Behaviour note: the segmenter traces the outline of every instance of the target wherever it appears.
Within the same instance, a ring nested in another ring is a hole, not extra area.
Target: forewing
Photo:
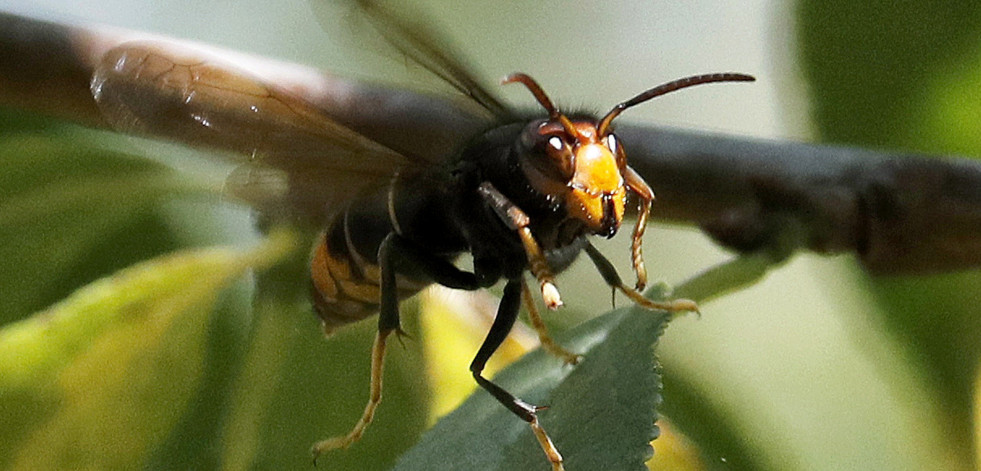
[[[374,0],[353,0],[358,9],[373,25],[375,33],[382,37],[392,48],[407,59],[416,63],[488,112],[498,121],[513,119],[514,111],[500,100],[496,95],[486,88],[474,72],[474,68],[464,60],[464,56],[454,49],[451,43],[432,27],[431,21],[417,15],[400,13],[390,5]]]
[[[291,205],[304,212],[322,213],[360,192],[364,187],[389,176],[397,169],[411,164],[424,165],[430,163],[419,158],[414,161],[361,135],[336,121],[311,104],[234,68],[166,44],[140,42],[123,44],[107,52],[93,75],[91,91],[102,113],[115,128],[123,132],[167,139],[192,145],[231,152],[247,165],[233,173],[228,183],[230,193],[264,209],[281,205]]]

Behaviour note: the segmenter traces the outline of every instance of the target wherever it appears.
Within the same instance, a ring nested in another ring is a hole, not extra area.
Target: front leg
[[[520,279],[511,279],[506,283],[497,314],[490,330],[470,366],[472,374],[478,385],[487,391],[510,411],[529,424],[547,458],[551,462],[553,471],[564,471],[563,458],[539,422],[537,412],[545,408],[527,403],[483,376],[482,372],[487,362],[504,340],[512,328],[518,316],[521,300],[521,294],[523,283]]]
[[[687,311],[694,312],[698,312],[698,307],[695,302],[687,299],[678,299],[670,301],[654,301],[644,297],[642,293],[625,285],[622,281],[614,266],[592,244],[586,244],[585,251],[605,281],[614,291],[618,289],[637,304],[648,309],[661,310],[671,312]]]
[[[555,284],[555,279],[540,247],[534,238],[529,227],[531,221],[527,215],[489,182],[484,182],[478,188],[478,192],[507,226],[518,234],[527,256],[530,270],[539,283],[545,305],[550,309],[556,309],[563,304]]]
[[[637,195],[641,202],[634,231],[632,238],[632,251],[631,251],[633,267],[637,277],[637,281],[635,287],[636,291],[642,291],[647,283],[647,272],[643,261],[642,248],[642,241],[654,197],[653,191],[643,178],[628,166],[625,168],[624,177],[625,184]]]

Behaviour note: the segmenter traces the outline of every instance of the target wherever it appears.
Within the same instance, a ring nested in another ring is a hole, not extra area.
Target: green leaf
[[[14,469],[136,469],[167,437],[199,385],[203,365],[204,341],[217,297],[228,284],[251,267],[265,267],[295,245],[288,237],[278,236],[256,249],[245,251],[222,248],[182,252],[140,264],[86,287],[52,308],[0,329],[0,419],[4,424],[0,463]]]
[[[42,134],[17,134],[0,139],[0,284],[4,289],[4,296],[0,298],[0,322],[14,320],[63,298],[81,285],[138,261],[174,249],[177,245],[158,212],[161,201],[183,194],[203,191],[188,179],[178,179],[166,168],[150,161],[86,145],[85,139],[74,139]]]
[[[644,470],[651,453],[650,440],[657,436],[656,407],[660,400],[660,378],[652,351],[665,325],[665,314],[635,309],[621,309],[593,319],[558,337],[559,342],[571,350],[584,354],[584,360],[577,366],[564,365],[562,361],[539,350],[526,356],[497,375],[494,381],[523,400],[549,408],[539,413],[541,423],[563,455],[567,469],[591,469]],[[484,470],[549,469],[549,464],[527,424],[507,410],[484,390],[478,390],[459,408],[439,421],[423,438],[417,446],[404,455],[395,469],[401,471],[443,469],[479,469]]]

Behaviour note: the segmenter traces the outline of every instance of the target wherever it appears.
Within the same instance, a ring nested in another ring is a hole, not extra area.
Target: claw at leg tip
[[[672,302],[672,308],[671,310],[677,313],[684,312],[691,312],[696,314],[700,319],[701,315],[698,305],[695,301],[687,299],[677,299]]]
[[[312,458],[312,463],[314,467],[317,467],[318,460],[321,456],[323,451],[318,448],[317,444],[315,444],[311,449],[310,454],[311,452]]]
[[[701,314],[698,306],[696,302],[688,299],[679,299],[675,301],[678,305],[681,311],[682,310],[694,312],[700,315]]]
[[[327,452],[333,450],[347,448],[350,444],[344,438],[336,437],[320,441],[314,444],[311,448],[310,452],[313,458],[314,467],[316,466],[318,459],[323,456]]]

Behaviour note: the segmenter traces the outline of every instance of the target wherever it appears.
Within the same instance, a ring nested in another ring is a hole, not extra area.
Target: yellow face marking
[[[625,189],[621,187],[612,193],[597,194],[573,188],[568,206],[568,210],[571,216],[583,222],[594,232],[618,229],[623,218],[625,197]],[[603,225],[610,224],[609,228]],[[608,199],[612,204],[606,203]]]
[[[582,145],[576,149],[575,166],[575,172],[570,185],[598,195],[602,193],[610,194],[615,192],[623,186],[623,180],[615,156],[606,146],[596,143]]]
[[[570,214],[585,223],[593,232],[617,230],[622,220],[624,210],[625,190],[624,183],[615,155],[604,145],[594,142],[579,146],[576,150],[575,172],[568,186],[572,189],[569,204]]]

